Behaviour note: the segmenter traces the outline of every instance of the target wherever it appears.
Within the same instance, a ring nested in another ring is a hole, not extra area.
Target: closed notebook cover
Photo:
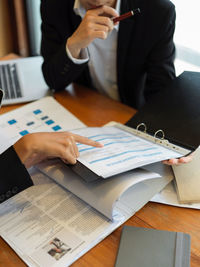
[[[200,140],[200,72],[190,72],[186,71],[167,85],[165,89],[164,89],[149,100],[145,106],[138,111],[126,124],[131,127],[136,128],[138,124],[145,123],[147,127],[147,132],[152,135],[158,130],[161,129],[164,131],[166,139],[173,143],[193,150],[198,147]]]
[[[164,231],[146,228],[142,228],[129,226],[124,226],[122,231],[119,249],[115,265],[115,267],[176,267],[190,267],[190,236],[184,233]]]
[[[192,161],[186,164],[176,165],[172,166],[173,171],[174,171],[176,183],[176,188],[179,202],[182,203],[191,203],[200,202],[200,170],[199,166],[200,152],[200,147],[198,147],[198,149],[194,152]]]

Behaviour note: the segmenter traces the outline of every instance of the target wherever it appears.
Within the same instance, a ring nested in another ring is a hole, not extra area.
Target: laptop
[[[47,85],[44,80],[41,68],[43,60],[41,56],[37,56],[35,57],[21,58],[12,60],[0,61],[0,88],[3,90],[4,94],[2,102],[2,105],[7,105],[20,103],[27,102],[39,99],[50,94],[50,90],[49,90]]]

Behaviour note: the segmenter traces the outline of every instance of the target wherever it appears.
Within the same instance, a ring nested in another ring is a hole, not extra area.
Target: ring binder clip
[[[142,125],[144,128],[143,132],[146,133],[147,129],[146,124],[145,123],[141,123],[137,125],[136,130],[136,134],[138,134],[139,129]]]
[[[161,130],[157,130],[154,134],[154,137],[155,143],[157,138],[158,138],[162,140],[164,140],[165,135],[163,130],[159,129]],[[162,133],[162,136],[161,137],[157,136],[159,134],[157,133]]]

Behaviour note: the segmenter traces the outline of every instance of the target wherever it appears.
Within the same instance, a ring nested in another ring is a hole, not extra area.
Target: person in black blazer
[[[0,169],[1,173],[0,178],[0,203],[13,196],[19,192],[33,185],[33,183],[27,169],[45,159],[50,158],[58,157],[62,159],[65,163],[75,164],[76,160],[79,155],[78,149],[75,142],[83,143],[92,146],[101,147],[101,144],[84,137],[70,133],[66,132],[62,132],[52,133],[45,132],[43,133],[35,133],[26,135],[5,151],[0,155]]]
[[[175,26],[175,6],[168,0],[121,0],[120,9],[120,15],[140,7],[141,13],[120,22],[116,40],[117,44],[116,51],[116,63],[112,63],[116,72],[116,86],[119,94],[118,99],[123,103],[138,109],[143,106],[148,99],[157,92],[162,89],[167,82],[175,77],[174,65],[175,47],[173,41],[173,37]],[[42,70],[46,81],[50,88],[57,90],[61,90],[72,82],[78,83],[94,89],[98,89],[93,79],[91,79],[90,57],[89,60],[81,64],[77,64],[69,55],[70,51],[72,58],[79,58],[82,53],[82,49],[88,48],[97,38],[106,39],[109,33],[113,31],[112,20],[107,17],[115,17],[119,14],[111,7],[115,7],[119,0],[79,0],[88,11],[83,19],[74,12],[74,3],[78,0],[41,0],[42,32],[41,53],[44,59]],[[88,36],[89,23],[91,26],[91,16],[93,20],[96,15],[96,22],[95,27],[101,25],[102,27],[100,35],[92,36]],[[104,5],[91,10],[93,2],[97,6]],[[66,52],[66,43],[68,48],[68,52]],[[82,37],[82,43],[79,42]]]

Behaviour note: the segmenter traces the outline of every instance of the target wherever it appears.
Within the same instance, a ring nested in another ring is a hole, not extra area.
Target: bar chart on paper
[[[65,131],[69,130],[73,128],[78,128],[86,126],[80,121],[72,114],[63,107],[55,100],[51,97],[47,97],[42,99],[26,105],[20,108],[2,115],[0,117],[0,130],[1,134],[5,135],[10,142],[12,144],[18,140],[21,137],[29,133],[38,132],[50,132]]]
[[[172,149],[175,145],[169,146],[165,146],[160,143],[155,142],[154,138],[146,134],[146,138],[143,138],[136,134],[130,133],[119,127],[110,126],[106,127],[99,127],[101,128],[90,127],[78,129],[73,131],[74,133],[85,136],[96,141],[101,142],[104,146],[100,149],[95,147],[91,147],[84,144],[78,144],[79,151],[80,155],[78,160],[82,165],[73,167],[73,170],[82,176],[83,170],[91,170],[94,174],[94,180],[97,175],[102,178],[106,178],[140,167],[171,158],[176,158],[183,155],[180,147],[180,150]]]

